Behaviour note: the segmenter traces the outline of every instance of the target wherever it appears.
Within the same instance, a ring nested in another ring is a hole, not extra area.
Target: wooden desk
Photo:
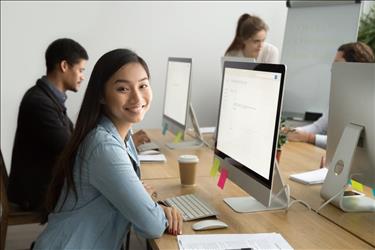
[[[179,171],[178,164],[177,160],[180,155],[185,154],[193,154],[198,156],[199,160],[197,172],[197,176],[209,176],[211,167],[213,163],[213,158],[214,154],[212,150],[206,146],[196,149],[171,149],[167,148],[165,144],[169,142],[172,142],[174,138],[170,132],[167,132],[166,135],[162,135],[160,129],[147,129],[146,131],[149,136],[151,140],[160,146],[160,151],[164,154],[168,161],[164,163],[141,163],[141,173],[142,179],[154,179],[175,178],[179,178]]]
[[[306,143],[289,142],[284,145],[280,163],[280,170],[284,183],[289,183],[291,190],[291,196],[295,199],[302,199],[311,206],[313,210],[317,210],[324,201],[320,196],[320,191],[321,185],[305,185],[288,179],[290,174],[317,169],[320,165],[321,157],[325,154],[325,150]],[[197,174],[198,177],[209,177],[213,159],[213,151],[207,147],[203,147],[199,149],[185,149],[171,150],[166,147],[165,143],[173,141],[173,135],[168,132],[164,137],[159,129],[146,130],[151,139],[161,146],[161,150],[165,155],[167,159],[167,163],[154,163],[142,164],[141,171],[143,180],[174,178],[179,178],[179,173],[177,159],[180,154],[196,154],[200,159]],[[320,211],[321,215],[375,247],[375,213],[346,213],[332,205],[328,204],[325,208]]]
[[[197,180],[197,187],[182,188],[178,178],[172,178],[161,180],[146,180],[145,182],[151,185],[157,189],[159,198],[165,198],[181,194],[194,193],[209,203],[220,213],[219,218],[230,226],[226,229],[221,229],[196,232],[191,229],[192,224],[197,221],[185,222],[183,228],[183,234],[217,234],[240,233],[255,233],[276,232],[281,234],[289,243],[294,249],[371,249],[371,246],[362,241],[345,230],[315,213],[307,210],[304,206],[297,204],[292,206],[288,212],[281,211],[240,214],[235,212],[228,206],[224,202],[222,198],[247,195],[244,191],[228,180],[223,190],[219,189],[216,184],[218,178],[206,177],[199,177]],[[153,249],[178,249],[176,236],[165,234],[159,239],[149,241]]]
[[[325,150],[319,148],[309,144],[293,142],[289,142],[284,146],[280,162],[280,171],[283,178],[284,182],[288,183],[291,189],[291,196],[295,199],[301,199],[308,203],[313,208],[311,209],[316,210],[325,202],[320,196],[320,190],[322,185],[306,185],[288,179],[290,174],[298,173],[317,169],[320,164],[321,156],[325,155]],[[328,203],[319,213],[323,216],[357,236],[365,241],[375,247],[375,213],[346,213],[332,205]]]

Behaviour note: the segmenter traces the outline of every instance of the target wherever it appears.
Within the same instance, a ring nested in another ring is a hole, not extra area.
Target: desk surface
[[[320,164],[321,156],[325,155],[325,150],[319,148],[309,144],[303,143],[289,143],[286,144],[280,160],[280,164],[281,174],[285,182],[288,183],[291,189],[291,196],[295,199],[301,199],[307,202],[311,206],[313,210],[316,210],[325,202],[320,196],[321,185],[305,185],[291,180],[287,177],[291,174],[317,169]],[[375,213],[346,213],[330,204],[320,210],[320,214],[330,220],[356,235],[373,246],[375,247]]]
[[[170,178],[162,181],[158,180],[145,180],[146,183],[151,185],[157,189],[159,198],[165,198],[181,194],[194,193],[214,207],[219,213],[219,218],[230,226],[225,229],[219,229],[196,232],[191,229],[192,224],[197,221],[185,222],[183,226],[183,234],[209,234],[248,233],[267,233],[276,232],[281,234],[289,243],[294,249],[371,249],[371,246],[367,244],[350,233],[312,211],[308,211],[305,207],[299,204],[293,205],[288,212],[280,211],[240,214],[235,212],[228,206],[224,202],[222,198],[247,195],[239,187],[229,181],[228,180],[223,190],[219,189],[216,184],[216,178],[210,177],[198,177],[196,187],[182,188],[178,178]],[[178,249],[176,236],[165,234],[161,239],[149,240],[153,249]]]
[[[289,180],[288,176],[291,174],[317,169],[320,163],[321,156],[325,155],[325,150],[319,148],[309,144],[289,142],[284,145],[280,163],[280,171],[284,182],[289,184],[291,189],[291,196],[296,199],[301,199],[308,203],[314,211],[324,202],[320,195],[320,191],[321,185],[306,185]],[[200,159],[197,174],[198,177],[209,177],[213,159],[213,151],[207,147],[203,147],[199,149],[187,149],[171,150],[165,147],[165,143],[173,140],[172,134],[168,133],[163,137],[159,129],[146,130],[152,140],[161,146],[161,150],[165,155],[167,159],[167,163],[152,163],[142,164],[141,171],[143,180],[174,178],[179,178],[179,173],[177,159],[180,154],[196,154]],[[321,215],[375,247],[375,213],[345,213],[329,203],[325,208],[320,211]]]
[[[166,147],[165,144],[169,142],[172,142],[174,138],[171,133],[167,132],[166,135],[162,135],[160,129],[148,129],[146,131],[152,141],[160,146],[160,151],[164,154],[168,161],[164,163],[142,163],[141,172],[142,179],[154,179],[175,178],[179,178],[179,171],[178,164],[177,160],[180,155],[185,154],[194,154],[198,156],[199,160],[197,171],[197,176],[209,176],[209,172],[213,162],[213,151],[207,147],[203,146],[197,149],[177,149],[173,150]]]

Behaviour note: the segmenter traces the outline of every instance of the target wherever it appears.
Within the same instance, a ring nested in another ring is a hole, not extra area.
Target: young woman
[[[242,57],[247,57],[256,59],[257,62],[264,63],[279,63],[279,53],[277,48],[271,44],[265,42],[265,40],[267,35],[268,27],[263,20],[256,16],[252,16],[248,14],[243,14],[239,19],[237,24],[236,33],[234,39],[225,54],[225,56]]]
[[[35,249],[120,249],[125,235],[132,225],[135,231],[146,238],[158,238],[163,234],[166,228],[174,235],[182,233],[182,216],[177,209],[160,205],[154,202],[148,192],[149,187],[143,185],[139,178],[139,162],[134,144],[129,131],[133,123],[140,122],[150,107],[152,99],[152,93],[149,81],[150,77],[148,67],[144,60],[132,51],[125,49],[116,49],[105,54],[98,60],[91,75],[78,117],[72,138],[62,154],[51,182],[47,196],[47,203],[48,225],[38,238],[35,244]]]

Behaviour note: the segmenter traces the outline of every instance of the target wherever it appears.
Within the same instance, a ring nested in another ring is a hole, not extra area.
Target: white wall
[[[162,111],[167,57],[193,57],[193,88],[192,99],[200,123],[204,126],[212,126],[216,124],[220,87],[220,59],[233,38],[238,17],[245,12],[257,15],[264,19],[270,27],[267,41],[276,45],[281,52],[287,9],[284,1],[194,2],[118,2],[72,2],[1,2],[1,148],[6,164],[9,169],[19,104],[24,93],[41,76],[45,73],[44,53],[49,43],[58,38],[67,37],[74,39],[85,47],[90,57],[86,72],[86,80],[78,93],[69,93],[67,103],[68,113],[72,120],[76,118],[92,68],[99,57],[107,51],[120,47],[132,48],[149,63],[151,74],[151,82],[154,93],[153,106],[142,123],[136,126],[145,128],[160,127]]]

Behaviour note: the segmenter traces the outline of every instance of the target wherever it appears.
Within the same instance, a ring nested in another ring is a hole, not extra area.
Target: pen
[[[228,250],[253,250],[253,248],[238,248],[236,249],[225,249]]]

